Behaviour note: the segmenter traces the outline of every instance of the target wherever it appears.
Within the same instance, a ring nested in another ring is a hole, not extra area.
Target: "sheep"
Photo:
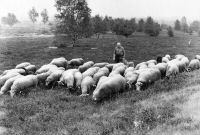
[[[184,63],[185,63],[186,66],[190,65],[189,64],[189,59],[186,57],[185,57],[180,60]]]
[[[134,62],[132,61],[127,61],[124,57],[123,62],[127,67],[134,67]]]
[[[0,75],[3,76],[9,73],[18,73],[24,75],[28,74],[27,73],[25,69],[9,69],[11,70],[6,70]]]
[[[96,63],[92,66],[94,67],[98,67],[100,68],[104,67],[110,63],[104,62],[102,63]]]
[[[180,54],[179,54],[175,56],[175,60],[176,59],[180,60],[185,57],[184,55]]]
[[[143,69],[148,67],[146,62],[142,62],[138,64],[137,64],[135,68],[136,70],[141,69]]]
[[[149,85],[149,84],[153,83],[161,78],[161,74],[159,70],[160,69],[154,68],[149,68],[145,70],[139,74],[136,84],[135,83],[136,89],[137,91],[141,91],[142,87],[145,86]]]
[[[84,61],[82,58],[75,58],[77,59],[73,59],[68,62],[69,65],[73,67],[83,65]]]
[[[11,87],[10,93],[11,97],[14,97],[18,92],[28,89],[28,88],[37,86],[38,82],[38,79],[36,75],[29,75],[25,76],[18,78],[14,81],[12,86]]]
[[[82,94],[80,96],[84,97],[82,96],[88,96],[89,94],[88,93],[93,90],[93,88],[95,84],[95,83],[92,77],[90,76],[88,76],[84,78],[81,83],[81,88]]]
[[[169,60],[167,57],[162,57],[162,63],[166,63],[170,61]]]
[[[44,83],[48,76],[50,76],[51,72],[43,72],[45,73],[38,74],[36,75],[38,79],[39,84],[40,83]]]
[[[112,75],[119,74],[124,75],[124,73],[127,67],[124,65],[122,65],[114,69],[113,67],[113,71],[108,75],[110,76],[114,76]]]
[[[53,69],[57,68],[55,69],[59,68],[55,65],[51,64],[46,64],[48,65],[43,65],[41,68],[36,71],[36,74],[40,74],[48,71],[51,69]]]
[[[81,83],[83,78],[81,72],[78,71],[74,73],[75,87],[75,88],[79,90],[81,87]]]
[[[26,62],[16,65],[15,69],[25,68],[26,67],[32,64],[28,63],[30,62]]]
[[[8,73],[5,75],[1,77],[0,78],[0,87],[4,85],[5,82],[9,79],[18,75],[21,75],[19,73],[15,72],[11,72],[9,73]]]
[[[133,84],[134,86],[137,81],[139,74],[133,71],[130,71],[125,74],[125,79],[129,86],[129,88],[133,88],[132,87]]]
[[[181,60],[176,63],[179,69],[179,71],[180,73],[185,71],[186,69],[186,63],[183,61]]]
[[[1,87],[0,94],[1,95],[2,95],[8,92],[10,89],[12,85],[15,80],[21,77],[24,77],[22,75],[18,75],[9,79],[4,83],[3,87]]]
[[[134,67],[129,67],[125,70],[124,75],[124,76],[129,72],[131,72],[135,70]]]
[[[113,68],[113,66],[116,64],[111,63],[113,64],[109,64],[104,67],[106,67],[110,70],[108,71],[111,72]]]
[[[154,67],[157,68],[160,70],[161,74],[161,78],[165,77],[166,76],[166,72],[168,64],[166,63],[159,63]]]
[[[166,54],[165,56],[169,61],[171,58],[169,54]]]
[[[86,71],[88,69],[94,65],[94,62],[93,61],[89,61],[83,64],[84,65],[79,66],[78,70],[82,73]]]
[[[125,78],[118,74],[115,75],[110,77],[104,77],[101,79],[100,79],[99,83],[98,83],[96,88],[93,93],[92,99],[95,101],[99,101],[103,99],[104,98],[116,93],[124,91],[128,88]]]
[[[50,64],[55,65],[58,67],[64,67],[66,70],[67,66],[67,60],[63,57],[59,57],[61,58],[56,58],[51,61]]]
[[[150,60],[146,62],[148,66],[149,63],[154,63],[156,66],[157,62],[156,60]]]
[[[156,64],[154,63],[148,63],[148,68],[155,67]]]
[[[117,63],[113,65],[112,71],[113,71],[117,68],[121,66],[125,66],[125,64],[123,63]]]
[[[194,59],[190,61],[187,71],[192,71],[200,68],[200,61],[198,59]]]
[[[168,64],[167,66],[166,75],[167,79],[168,78],[172,75],[175,75],[179,73],[179,69],[175,61],[170,61],[166,64]]]
[[[86,71],[82,73],[83,78],[87,77],[85,76],[91,76],[92,78],[94,74],[97,73],[100,68],[98,67],[92,67],[86,70]]]
[[[108,68],[104,67],[100,69],[99,70],[97,73],[95,73],[93,77],[95,84],[96,85],[101,77],[104,76],[108,76],[109,74],[110,73]]]
[[[74,85],[74,76],[75,72],[79,72],[78,71],[77,69],[69,69],[65,71],[64,71],[61,76],[59,81],[58,82],[59,85],[66,85],[68,89],[69,87],[69,90],[72,90]]]
[[[36,71],[37,70],[35,65],[30,65],[26,67],[25,66],[26,71],[31,74],[35,73]]]
[[[52,83],[56,83],[55,82],[59,81],[59,80],[61,76],[64,71],[65,70],[58,70],[60,69],[56,70],[50,74],[47,78],[45,82],[46,82],[46,86],[48,86]],[[54,85],[55,84],[53,84],[53,85]]]
[[[195,58],[196,59],[200,60],[200,55],[196,55]]]

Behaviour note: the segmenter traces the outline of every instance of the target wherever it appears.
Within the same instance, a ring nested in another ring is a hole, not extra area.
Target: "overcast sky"
[[[115,17],[125,17],[123,18],[139,17],[137,18],[151,16],[157,19],[173,19],[180,18],[185,15],[188,20],[200,20],[200,0],[87,0],[90,8],[92,9],[92,15],[98,14],[103,15],[107,15]],[[8,12],[12,12],[16,14],[16,15],[19,20],[28,20],[28,17],[27,12],[34,6],[38,12],[42,12],[42,9],[46,8],[51,16],[53,17],[56,12],[56,10],[54,6],[55,2],[55,0],[0,0],[0,17],[5,16]]]

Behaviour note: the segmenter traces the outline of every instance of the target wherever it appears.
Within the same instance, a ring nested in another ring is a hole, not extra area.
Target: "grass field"
[[[92,134],[90,135],[98,134],[102,135],[115,134],[142,134],[158,134],[162,132],[171,133],[175,133],[176,128],[187,130],[191,130],[184,127],[185,123],[188,124],[192,123],[192,118],[179,116],[180,112],[180,108],[179,104],[183,104],[187,101],[189,96],[198,91],[198,87],[194,89],[190,89],[191,86],[195,86],[200,84],[200,71],[196,71],[191,73],[182,73],[168,80],[160,80],[143,92],[129,91],[116,95],[105,101],[100,103],[95,103],[89,98],[81,98],[76,95],[71,94],[63,88],[56,88],[52,90],[44,88],[37,88],[32,90],[28,96],[24,97],[17,97],[12,99],[8,96],[0,97],[4,103],[2,108],[7,110],[7,115],[4,119],[0,120],[0,125],[8,129],[8,134],[19,134],[30,135],[39,134],[43,135]],[[62,56],[69,60],[73,58],[82,57],[85,61],[92,60],[95,62],[112,62],[112,55],[114,47],[114,42],[119,41],[124,45],[126,52],[126,59],[137,63],[148,60],[153,59],[160,55],[170,54],[172,56],[176,54],[183,54],[191,60],[195,55],[200,53],[200,38],[196,36],[192,36],[181,34],[172,38],[168,37],[164,32],[158,37],[150,37],[138,34],[127,38],[111,35],[105,35],[98,40],[96,38],[84,39],[78,41],[75,47],[71,47],[71,44],[67,38],[43,37],[28,38],[22,37],[18,38],[0,39],[0,67],[1,71],[12,68],[17,64],[26,61],[39,66],[49,63],[51,59]],[[58,46],[58,49],[49,49],[48,46]],[[190,126],[190,128],[194,128],[198,126],[198,122],[197,124]],[[188,41],[192,39],[192,43],[188,47]],[[172,125],[174,130],[170,129]]]

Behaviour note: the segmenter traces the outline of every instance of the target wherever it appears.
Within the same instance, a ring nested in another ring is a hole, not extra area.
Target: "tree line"
[[[13,13],[7,13],[9,14],[5,17],[2,17],[1,20],[2,23],[6,25],[8,25],[12,27],[14,25],[19,22],[15,14]],[[39,18],[39,14],[36,10],[35,7],[31,7],[33,8],[29,10],[28,14],[29,18],[32,22],[33,23],[37,22],[38,16]],[[41,18],[42,16],[42,22],[45,24],[48,22],[49,18],[47,9],[43,9],[41,13],[40,14]]]

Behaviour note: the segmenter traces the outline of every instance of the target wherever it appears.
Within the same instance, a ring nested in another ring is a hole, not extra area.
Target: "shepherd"
[[[113,55],[113,59],[116,63],[123,62],[123,61],[125,58],[125,51],[123,46],[122,46],[120,42],[119,41],[116,45]]]

